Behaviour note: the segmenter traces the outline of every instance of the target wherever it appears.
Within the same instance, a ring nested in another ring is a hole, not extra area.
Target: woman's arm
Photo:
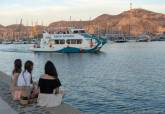
[[[54,92],[56,94],[61,94],[62,96],[63,98],[64,96],[64,90],[60,90],[60,88],[56,88]]]
[[[55,94],[59,94],[59,88],[56,88],[54,91]]]
[[[17,87],[17,83],[19,75],[19,73],[14,73],[12,81],[12,85],[13,87]]]

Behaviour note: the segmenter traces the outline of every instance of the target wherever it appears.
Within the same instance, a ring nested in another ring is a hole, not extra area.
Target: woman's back
[[[39,85],[40,92],[38,98],[38,105],[41,106],[51,107],[55,107],[61,104],[63,95],[64,94],[59,91],[59,87],[61,86],[60,80],[58,78],[58,74],[54,65],[51,61],[47,61],[47,63],[45,65],[45,73],[39,80],[38,87]]]
[[[31,86],[31,78],[32,78],[30,73],[28,71],[24,71],[19,75],[17,83],[18,86]]]
[[[39,81],[38,85],[40,89],[40,93],[51,94],[53,94],[54,90],[60,87],[61,85],[61,83],[59,79],[52,79],[54,78],[51,79],[43,77],[39,79]]]

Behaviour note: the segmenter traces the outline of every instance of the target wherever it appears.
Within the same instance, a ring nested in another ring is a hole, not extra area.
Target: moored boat
[[[137,42],[150,42],[152,38],[151,37],[151,36],[146,33],[145,33],[141,35],[140,35],[137,40]]]
[[[3,44],[12,44],[12,41],[5,41],[7,40],[0,42]]]

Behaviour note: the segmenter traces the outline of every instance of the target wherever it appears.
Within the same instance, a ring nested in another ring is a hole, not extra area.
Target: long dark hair
[[[33,68],[33,62],[29,60],[27,62],[26,60],[24,67],[24,71],[28,71],[31,75]]]
[[[24,72],[27,71],[31,74],[31,81],[30,79],[31,85],[33,83],[32,74],[33,66],[33,62],[29,60],[25,62],[24,68]]]
[[[21,59],[16,59],[14,62],[14,68],[12,72],[12,74],[17,73],[21,73],[22,69],[22,63]]]
[[[51,76],[55,78],[58,78],[58,74],[56,70],[55,66],[51,61],[47,61],[45,65],[45,74],[49,74],[47,75]]]

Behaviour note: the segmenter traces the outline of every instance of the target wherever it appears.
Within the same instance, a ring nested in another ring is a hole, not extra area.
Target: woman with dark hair
[[[22,87],[23,86],[31,86],[33,82],[32,79],[32,74],[33,66],[33,62],[28,60],[29,61],[26,61],[24,66],[24,70],[18,78],[18,80],[17,85]]]
[[[14,62],[14,68],[12,72],[11,88],[11,91],[13,100],[19,100],[20,96],[20,92],[18,87],[17,84],[18,78],[21,73],[22,69],[22,63],[21,59],[16,59]]]
[[[20,104],[22,105],[26,105],[28,104],[31,97],[32,92],[33,88],[32,74],[33,66],[33,62],[28,60],[27,62],[26,60],[24,67],[24,71],[20,74],[18,78],[17,85],[20,89],[21,93],[20,98]]]
[[[39,79],[39,83],[38,84],[39,90],[38,103],[39,106],[54,107],[55,107],[61,104],[63,95],[64,95],[62,90],[61,92],[59,89],[61,85],[61,83],[58,77],[58,74],[54,65],[51,61],[47,61],[47,63],[45,65],[45,74]]]

